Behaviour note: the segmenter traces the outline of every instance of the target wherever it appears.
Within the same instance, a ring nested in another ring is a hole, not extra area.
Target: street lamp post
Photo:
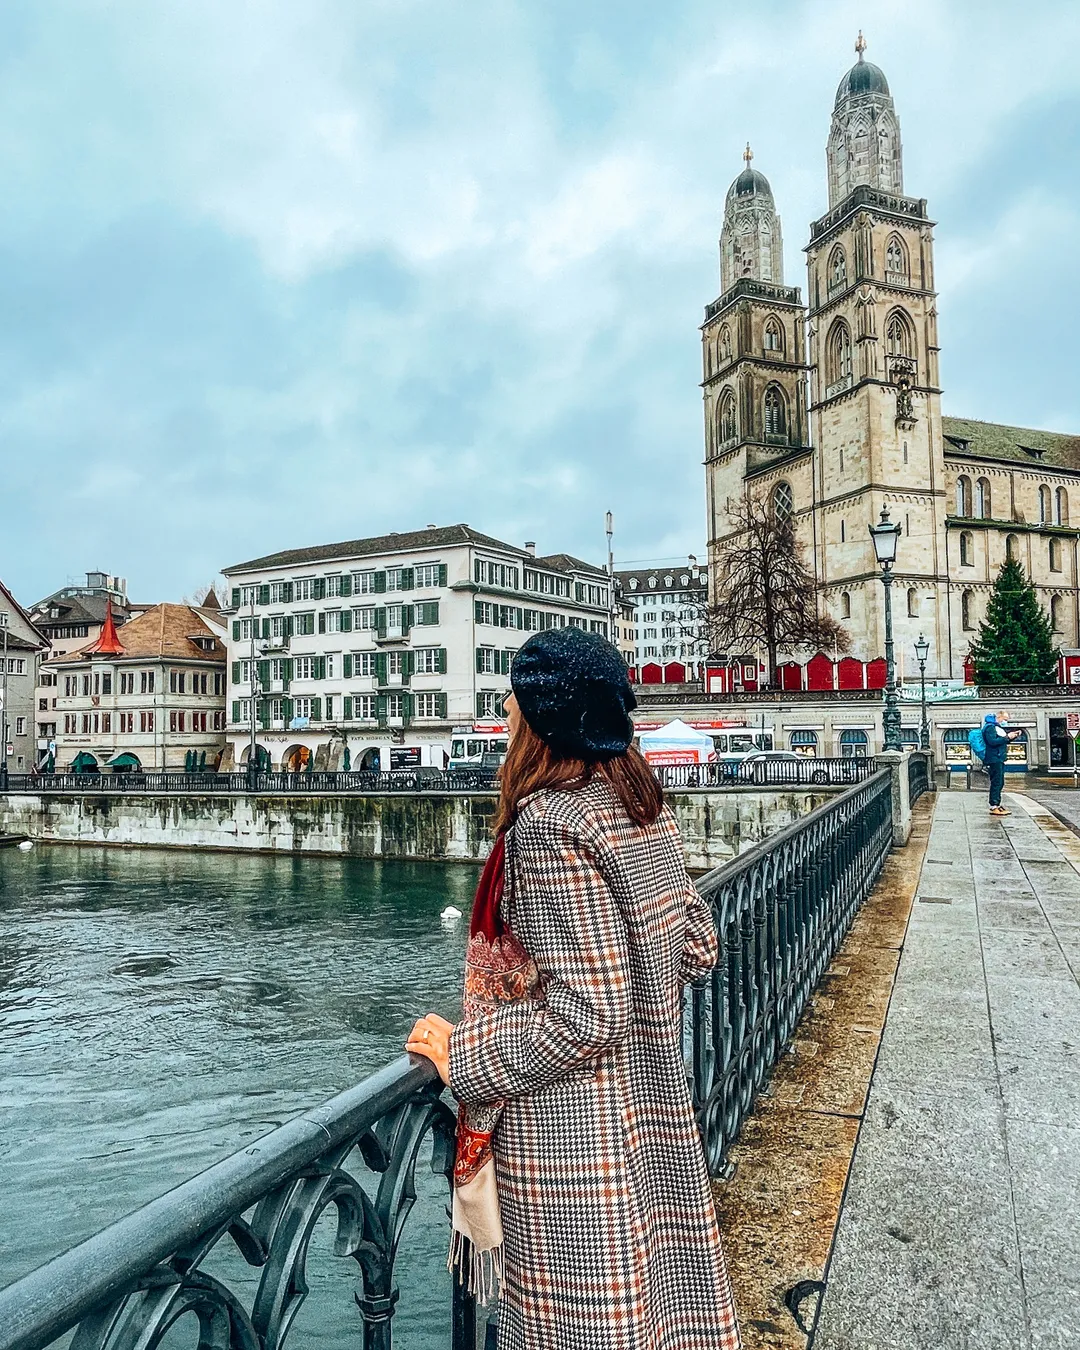
[[[881,570],[884,592],[886,680],[884,717],[884,750],[898,751],[902,749],[900,712],[895,669],[891,598],[892,568],[896,560],[897,544],[901,529],[899,524],[890,521],[888,507],[883,507],[878,525],[869,525],[876,558]]]
[[[609,510],[605,515],[605,531],[607,543],[607,568],[608,584],[609,620],[609,639],[619,649],[619,642],[617,625],[618,621],[618,603],[615,591],[613,559],[613,532],[614,528],[613,513]]]
[[[920,748],[927,751],[930,747],[930,731],[927,713],[926,690],[926,681],[925,674],[930,644],[923,634],[920,634],[914,645],[915,652],[920,672],[920,699],[921,705]]]

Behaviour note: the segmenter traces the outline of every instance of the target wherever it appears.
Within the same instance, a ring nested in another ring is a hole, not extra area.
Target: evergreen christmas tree
[[[995,582],[984,621],[969,651],[974,664],[976,683],[980,685],[1047,684],[1056,682],[1058,653],[1054,646],[1052,625],[1020,563],[1011,559],[1003,565]]]

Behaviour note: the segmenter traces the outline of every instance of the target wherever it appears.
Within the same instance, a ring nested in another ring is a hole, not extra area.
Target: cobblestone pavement
[[[937,796],[931,832],[841,1214],[813,1346],[817,1350],[1073,1350],[1080,1339],[1080,840],[1032,797],[1009,792],[1010,817],[990,817],[982,794],[946,793]]]

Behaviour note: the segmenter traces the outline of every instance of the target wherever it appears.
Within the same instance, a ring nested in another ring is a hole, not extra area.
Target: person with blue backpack
[[[981,759],[989,778],[989,809],[991,814],[1001,816],[1012,814],[1001,802],[1008,745],[1019,733],[1008,728],[1009,713],[1003,710],[997,714],[991,713],[986,714],[982,727],[970,732],[968,738],[969,745],[974,755]]]

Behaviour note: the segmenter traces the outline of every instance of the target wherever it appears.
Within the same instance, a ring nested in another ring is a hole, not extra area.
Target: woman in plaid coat
[[[679,832],[652,775],[631,745],[633,695],[622,658],[605,640],[568,628],[537,635],[519,653],[512,670],[511,743],[502,778],[503,887],[490,863],[476,906],[495,882],[497,936],[485,953],[521,952],[521,967],[508,979],[513,960],[480,962],[466,988],[466,1017],[455,1027],[432,1014],[417,1023],[407,1047],[434,1059],[462,1107],[458,1175],[479,1190],[473,1236],[494,1219],[501,1284],[499,1350],[736,1350],[739,1336],[706,1169],[688,1090],[681,1045],[682,986],[712,969],[718,953],[710,912],[687,877]],[[481,1172],[487,1139],[492,1159],[489,1196]],[[486,941],[474,915],[473,943]],[[503,991],[489,987],[496,965]]]

